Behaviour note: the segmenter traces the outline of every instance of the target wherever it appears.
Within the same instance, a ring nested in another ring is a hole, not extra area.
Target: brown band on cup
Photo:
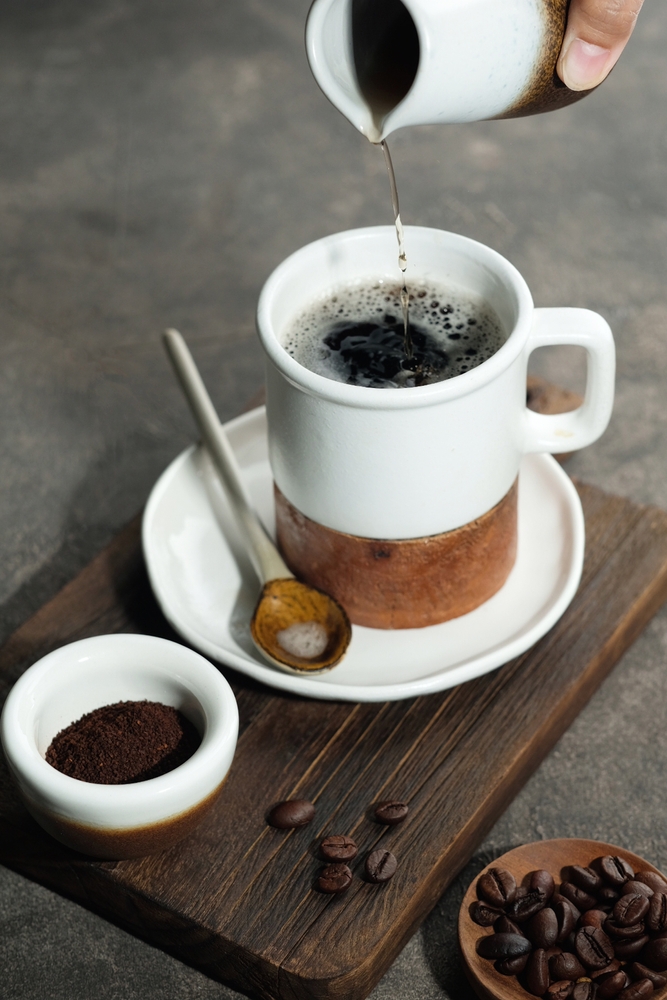
[[[274,484],[278,545],[288,566],[299,579],[328,593],[340,602],[354,624],[383,629],[415,628],[441,623],[472,611],[494,595],[504,584],[515,562],[517,547],[517,508],[518,480],[496,506],[476,520],[449,532],[420,538],[397,540],[368,539],[343,533],[321,525],[300,513]]]

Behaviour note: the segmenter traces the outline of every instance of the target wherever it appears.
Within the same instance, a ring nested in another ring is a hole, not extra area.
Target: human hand
[[[568,88],[575,91],[589,90],[602,82],[614,66],[631,35],[643,0],[571,0],[567,26],[557,66],[558,75]]]

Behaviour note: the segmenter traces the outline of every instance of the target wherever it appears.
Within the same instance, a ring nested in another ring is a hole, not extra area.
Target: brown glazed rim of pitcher
[[[545,22],[545,32],[543,42],[529,84],[519,98],[507,111],[494,117],[498,119],[521,117],[560,109],[578,101],[592,92],[591,90],[581,91],[571,91],[557,75],[556,69],[564,34],[570,0],[541,0]]]
[[[274,484],[278,546],[287,564],[298,579],[331,595],[344,607],[353,624],[382,629],[400,629],[430,626],[464,615],[484,603],[502,587],[514,565],[517,549],[517,507],[518,485],[516,480],[508,493],[490,510],[477,519],[454,530],[421,538],[390,540],[365,538],[343,533],[319,524],[298,511]]]

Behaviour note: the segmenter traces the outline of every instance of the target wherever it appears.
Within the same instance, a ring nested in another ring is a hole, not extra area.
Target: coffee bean
[[[643,979],[632,984],[617,995],[620,1000],[644,1000],[652,995],[653,991],[653,985],[649,979]]]
[[[667,894],[667,880],[655,872],[649,871],[641,871],[636,874],[635,879],[638,881],[643,883],[652,888],[654,892],[659,892]]]
[[[389,800],[378,803],[375,807],[374,811],[376,820],[380,823],[391,826],[396,825],[404,821],[408,814],[409,808],[405,803],[394,800]]]
[[[595,980],[611,972],[616,972],[620,970],[623,964],[618,959],[614,959],[609,965],[597,970],[592,970],[590,973],[590,977]]]
[[[650,980],[655,990],[659,989],[667,985],[667,977],[650,969],[645,965],[635,962],[631,967],[631,971],[633,978],[637,980],[646,978]]]
[[[667,894],[660,892],[655,892],[649,901],[648,912],[646,918],[646,925],[649,930],[656,932],[664,932],[667,928]]]
[[[554,877],[546,870],[540,869],[529,873],[528,880],[529,878],[528,886],[529,890],[540,890],[544,895],[546,901],[549,901],[553,895],[555,888]]]
[[[574,929],[576,925],[579,913],[575,914],[575,909],[569,901],[564,898],[561,901],[551,904],[558,921],[558,929],[557,942],[562,944]]]
[[[575,934],[575,946],[578,957],[586,967],[594,969],[605,967],[615,956],[614,949],[609,939],[603,930],[593,927],[582,927]]]
[[[525,895],[517,895],[513,901],[506,906],[506,913],[511,919],[521,922],[528,919],[540,910],[546,905],[546,898],[543,892],[539,889],[533,889],[528,891]]]
[[[495,924],[502,915],[500,910],[494,908],[485,903],[476,900],[471,904],[470,911],[471,919],[480,926],[491,926]]]
[[[628,978],[624,971],[611,972],[599,977],[596,981],[598,988],[597,996],[598,1000],[610,1000],[628,986]]]
[[[380,849],[370,853],[366,859],[365,864],[365,870],[368,880],[375,883],[379,883],[387,881],[392,878],[396,871],[398,865],[396,857],[390,852],[386,850]]]
[[[527,990],[535,996],[542,996],[549,985],[550,980],[548,963],[545,952],[543,948],[538,948],[529,955],[524,976],[524,983]]]
[[[635,879],[631,879],[622,886],[621,891],[621,895],[634,894],[641,894],[650,898],[654,893],[654,890],[648,885]]]
[[[566,952],[552,957],[549,961],[549,967],[551,978],[558,981],[565,980],[574,981],[582,977],[586,976],[586,972],[581,963],[575,955],[569,952]]]
[[[492,868],[479,878],[477,885],[477,891],[478,895],[493,906],[502,908],[515,899],[517,886],[515,878],[508,870],[501,868]]]
[[[621,926],[628,926],[636,924],[643,919],[649,909],[649,901],[648,897],[638,894],[629,894],[627,895],[622,895],[615,905],[612,912],[614,921]]]
[[[342,835],[331,835],[324,838],[320,845],[320,853],[326,860],[346,862],[352,860],[357,856],[358,848],[355,842],[352,838]]]
[[[530,953],[532,949],[531,942],[521,935],[509,934],[492,934],[479,939],[476,946],[477,952],[481,957],[493,959],[503,959],[512,958]]]
[[[614,953],[616,957],[624,961],[636,959],[649,942],[649,935],[645,935],[630,940],[624,939],[617,939],[614,943]]]
[[[572,994],[572,1000],[594,1000],[597,992],[597,985],[590,980],[586,980],[575,983]]]
[[[596,897],[582,889],[573,883],[567,882],[563,882],[560,888],[560,893],[578,908],[582,912],[595,907],[598,901]]]
[[[536,913],[530,920],[527,925],[527,932],[529,937],[537,948],[542,949],[547,949],[552,947],[556,942],[558,934],[558,920],[555,913],[552,909],[544,908]]]
[[[599,868],[603,877],[608,883],[614,887],[620,887],[626,882],[634,877],[634,871],[627,861],[617,856],[603,856],[599,861]]]
[[[628,926],[623,926],[619,924],[611,917],[604,922],[603,929],[613,941],[620,940],[632,940],[642,936],[645,930],[643,920],[636,924]]]
[[[332,894],[338,894],[347,890],[352,882],[352,873],[347,865],[340,863],[330,864],[323,868],[317,880],[317,886],[320,891]]]
[[[575,865],[570,867],[569,872],[569,880],[587,893],[594,894],[603,887],[603,881],[599,874],[591,868]]]
[[[503,975],[512,975],[517,976],[523,972],[528,961],[529,955],[527,952],[526,954],[507,959],[499,959],[494,964],[495,969]]]
[[[582,914],[580,921],[581,926],[588,926],[603,927],[608,915],[605,911],[593,908]]]
[[[603,904],[607,903],[612,905],[616,902],[620,895],[618,891],[609,886],[605,886],[600,890],[598,891],[597,895],[599,902]]]
[[[519,926],[509,919],[506,915],[502,915],[495,926],[496,933],[513,933],[526,935],[520,930]]]
[[[656,938],[648,943],[641,957],[641,963],[658,972],[662,972],[667,970],[667,938]]]
[[[279,829],[290,829],[304,827],[311,822],[315,814],[315,809],[312,803],[303,799],[295,799],[281,802],[275,805],[270,811],[267,818],[270,825]]]
[[[570,997],[574,988],[574,983],[571,981],[564,980],[566,981],[554,982],[549,986],[545,994],[546,1000],[568,1000]]]

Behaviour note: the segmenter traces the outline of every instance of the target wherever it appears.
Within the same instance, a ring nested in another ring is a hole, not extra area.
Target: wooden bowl
[[[465,973],[476,994],[484,1000],[528,1000],[531,996],[515,977],[503,976],[495,970],[493,962],[477,955],[476,944],[481,936],[493,934],[493,927],[481,927],[473,922],[470,915],[471,904],[477,899],[476,885],[480,876],[493,867],[503,867],[511,871],[519,885],[529,872],[539,869],[546,869],[552,874],[557,884],[565,879],[563,869],[576,864],[586,867],[596,858],[606,855],[619,856],[628,862],[635,871],[653,871],[665,878],[661,872],[642,858],[620,847],[592,840],[576,839],[554,839],[527,844],[514,849],[496,859],[475,877],[468,888],[460,908],[458,926],[459,942]],[[667,1000],[667,987],[652,993],[651,1000]]]

